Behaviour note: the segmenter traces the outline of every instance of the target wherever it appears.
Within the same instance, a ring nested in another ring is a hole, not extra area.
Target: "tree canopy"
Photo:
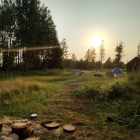
[[[45,5],[41,5],[41,4],[40,0],[1,0],[0,11],[0,46],[1,50],[5,49],[6,51],[1,51],[1,69],[6,70],[17,68],[17,67],[23,69],[32,69],[53,68],[61,68],[62,66],[62,50],[60,46],[57,34],[56,27],[53,21],[51,16],[50,11]],[[38,47],[38,49],[33,49],[31,50],[26,48],[34,48]],[[41,49],[41,46],[46,46],[46,47],[45,49]],[[11,51],[14,47],[16,51]],[[47,47],[48,46],[55,46],[55,48],[53,47]],[[58,60],[59,60],[58,63],[54,63]]]

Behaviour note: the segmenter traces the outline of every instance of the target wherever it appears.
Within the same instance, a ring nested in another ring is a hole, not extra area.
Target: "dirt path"
[[[88,99],[79,99],[72,95],[72,91],[76,88],[77,84],[77,81],[71,81],[69,82],[63,83],[63,84],[62,88],[57,91],[57,93],[52,96],[49,100],[44,113],[45,116],[44,119],[53,120],[60,123],[60,126],[62,126],[65,124],[72,124],[76,126],[76,130],[75,133],[71,134],[67,134],[63,133],[60,137],[62,137],[62,139],[77,139],[81,140],[86,138],[87,139],[91,140],[90,130],[91,131],[92,131],[92,126],[90,122],[92,120],[91,115],[92,112],[91,111],[93,107]],[[91,128],[86,128],[89,127],[90,126]],[[88,129],[88,133],[86,130]],[[93,137],[96,138],[96,136]],[[87,125],[88,123],[88,126]]]
[[[51,140],[61,139],[68,140],[105,140],[110,139],[109,137],[109,133],[110,133],[107,126],[105,125],[104,129],[102,125],[105,121],[105,119],[103,123],[101,117],[102,117],[100,112],[101,112],[100,108],[97,107],[93,105],[89,99],[76,98],[72,93],[72,92],[77,86],[77,82],[79,81],[72,81],[63,83],[62,88],[57,91],[57,93],[52,96],[50,100],[50,97],[49,100],[47,104],[46,109],[44,112],[44,119],[51,120],[55,121],[59,123],[61,128],[66,124],[72,124],[76,126],[76,131],[72,134],[61,133],[59,136],[54,136],[54,134],[48,134],[44,136],[43,135],[44,140],[48,138]],[[111,137],[111,140],[122,140],[117,138],[113,139]],[[102,132],[102,129],[106,130]]]

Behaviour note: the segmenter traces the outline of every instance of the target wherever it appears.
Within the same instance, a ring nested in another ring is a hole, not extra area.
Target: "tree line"
[[[58,40],[58,37],[55,24],[54,23],[51,16],[50,11],[45,5],[41,4],[40,0],[1,0],[0,11],[0,69],[3,70],[18,70],[16,69],[29,70],[51,68],[61,68],[63,67],[62,60],[63,51],[60,47],[60,44]],[[42,46],[44,46],[43,50]],[[46,47],[49,46],[51,47]]]
[[[86,69],[96,69],[109,68],[113,68],[117,67],[120,68],[124,68],[125,66],[124,61],[123,63],[122,59],[124,55],[124,44],[125,43],[121,42],[116,46],[115,51],[116,54],[114,59],[112,59],[109,57],[104,63],[105,58],[105,54],[104,39],[100,45],[99,50],[99,60],[97,60],[97,56],[96,49],[93,47],[89,48],[85,54],[84,58],[82,58],[79,60],[76,59],[76,55],[73,53],[72,53],[70,58],[67,57],[71,54],[68,53],[68,47],[65,39],[61,42],[61,46],[62,48],[64,53],[63,54],[63,62],[64,68],[69,68]]]

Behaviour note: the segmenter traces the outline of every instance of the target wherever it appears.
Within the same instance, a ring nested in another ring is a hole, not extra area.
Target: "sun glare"
[[[93,37],[91,41],[91,45],[94,47],[99,47],[102,42],[103,38],[100,36],[96,36],[94,37]]]

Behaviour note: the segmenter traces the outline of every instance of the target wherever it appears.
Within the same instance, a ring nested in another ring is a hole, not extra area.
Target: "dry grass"
[[[0,92],[1,98],[8,98],[14,96],[16,94],[20,94],[20,93],[24,94],[24,93],[29,91],[34,90],[36,91],[41,89],[43,87],[42,83],[37,82],[37,81],[27,79],[29,78],[24,78],[20,77],[16,79],[5,80],[7,81],[0,82]]]

